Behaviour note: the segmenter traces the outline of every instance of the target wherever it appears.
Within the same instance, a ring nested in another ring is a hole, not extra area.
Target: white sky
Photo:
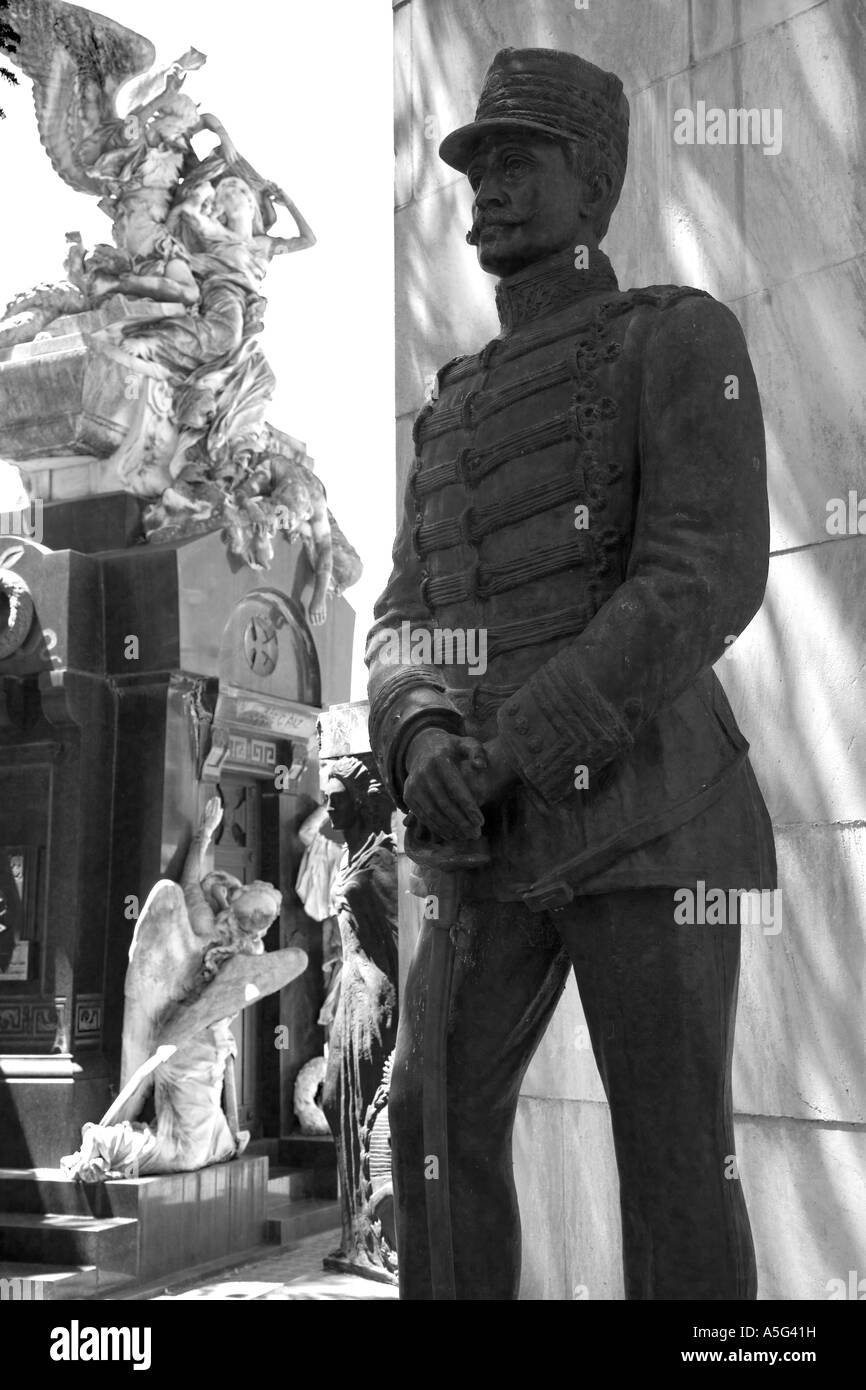
[[[269,302],[263,345],[279,382],[269,419],[305,443],[328,490],[329,505],[365,563],[365,576],[346,596],[357,613],[352,699],[364,699],[366,682],[361,650],[376,598],[389,574],[395,517],[393,247],[392,9],[387,0],[241,0],[103,0],[91,7],[150,38],[165,64],[193,46],[208,55],[207,65],[187,77],[184,91],[223,122],[237,148],[261,173],[284,187],[308,219],[319,241],[313,249],[274,261],[264,288]],[[65,231],[79,229],[87,246],[110,239],[110,225],[92,197],[69,188],[56,175],[39,143],[29,81],[22,77],[18,89],[1,83],[0,102],[8,118],[0,123],[0,150],[5,204],[0,222],[0,311],[11,295],[40,281],[61,278]],[[288,216],[275,230],[294,234]]]

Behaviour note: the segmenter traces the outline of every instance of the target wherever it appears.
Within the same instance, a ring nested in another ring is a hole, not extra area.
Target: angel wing
[[[10,0],[7,18],[20,37],[9,57],[32,79],[39,135],[54,168],[64,181],[79,191],[101,194],[105,188],[89,174],[78,154],[79,145],[102,123],[117,119],[114,96],[120,86],[153,66],[156,54],[151,41],[106,17],[62,0]]]
[[[169,1007],[156,1028],[151,1018],[142,1016],[143,1026],[129,1037],[136,1048],[136,1056],[146,1053],[131,1072],[125,1069],[121,1091],[99,1124],[105,1126],[132,1119],[138,1114],[153,1082],[153,1072],[172,1056],[183,1043],[205,1028],[234,1015],[251,1004],[282,988],[306,969],[308,958],[305,952],[296,948],[288,948],[257,956],[239,955],[226,961],[215,978],[203,989]],[[124,1037],[124,1062],[132,1060],[131,1048],[127,1053],[127,1033],[125,1020]],[[177,886],[166,882],[157,887],[170,888]]]
[[[158,1033],[157,1045],[178,1047],[189,1037],[222,1019],[232,1017],[243,1009],[282,988],[306,969],[309,957],[299,948],[286,948],[258,955],[237,955],[226,960],[213,980],[193,999],[181,1002],[169,1011]]]
[[[137,922],[130,950],[124,990],[125,998],[121,1070],[121,1088],[155,1051],[160,1027],[173,1010],[186,996],[194,982],[202,961],[202,944],[192,930],[182,889],[176,882],[161,880],[151,890]],[[123,1118],[133,1118],[128,1106]],[[138,1101],[138,1109],[144,1098],[143,1092]]]
[[[137,108],[144,106],[157,96],[164,92],[167,78],[173,73],[185,73],[199,69],[207,62],[207,56],[194,48],[189,48],[187,52],[174,62],[166,67],[155,67],[145,73],[134,76],[117,88],[114,97],[117,114],[121,119]]]

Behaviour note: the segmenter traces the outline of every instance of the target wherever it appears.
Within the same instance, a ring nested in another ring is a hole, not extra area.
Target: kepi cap
[[[576,55],[561,50],[505,48],[497,53],[487,73],[473,121],[447,135],[438,149],[442,160],[465,174],[476,146],[489,134],[511,131],[536,131],[549,137],[592,144],[618,174],[620,186],[625,173],[628,145],[629,105],[619,78]]]

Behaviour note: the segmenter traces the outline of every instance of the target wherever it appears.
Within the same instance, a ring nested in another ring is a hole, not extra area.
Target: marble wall
[[[866,493],[866,218],[866,132],[860,95],[866,87],[866,11],[859,0],[585,0],[401,0],[395,5],[398,497],[412,456],[411,427],[430,373],[456,352],[474,350],[497,331],[490,283],[463,240],[471,202],[465,181],[436,156],[441,136],[471,118],[484,71],[500,46],[553,46],[573,50],[620,74],[631,104],[630,169],[605,248],[623,284],[697,284],[728,304],[743,323],[765,406],[773,550],[765,606],[718,667],[745,734],[776,827],[783,909],[781,932],[746,931],[735,1074],[740,1172],[752,1212],[763,1299],[827,1299],[832,1281],[866,1277],[866,1085],[863,1061],[866,796],[862,595],[866,572],[866,515],[840,535],[828,530],[828,501]],[[526,1078],[515,1132],[514,1157],[524,1221],[523,1297],[530,1299],[621,1299],[617,1191],[607,1108],[585,1036],[577,993],[571,985]],[[679,145],[672,139],[675,112],[698,103],[780,112],[781,149],[765,155],[760,145]]]

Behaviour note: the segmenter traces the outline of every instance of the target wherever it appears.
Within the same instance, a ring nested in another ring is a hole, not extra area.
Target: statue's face
[[[174,149],[184,147],[190,130],[195,121],[173,113],[156,118],[153,124],[153,128],[164,143]]]
[[[268,883],[259,880],[243,885],[231,901],[231,909],[235,924],[249,936],[263,936],[280,914],[282,897],[280,892]]]
[[[483,269],[498,276],[510,275],[549,255],[594,238],[582,216],[582,182],[572,169],[565,148],[556,141],[535,137],[530,132],[491,136],[477,147],[466,173],[473,191],[473,235],[477,238],[478,260]]]
[[[198,210],[205,216],[210,216],[213,211],[215,192],[213,184],[206,180],[198,184],[187,196],[186,201],[194,208]]]
[[[221,218],[230,229],[246,237],[252,236],[254,228],[256,205],[254,196],[249,188],[239,179],[229,177],[220,182],[215,194],[214,209],[217,216]]]
[[[337,830],[346,830],[356,818],[357,814],[351,795],[342,782],[336,778],[330,778],[326,787],[326,798],[325,807],[333,828]]]
[[[226,910],[242,887],[241,881],[235,876],[220,870],[213,870],[202,879],[201,886],[206,899],[213,910],[218,913]]]

